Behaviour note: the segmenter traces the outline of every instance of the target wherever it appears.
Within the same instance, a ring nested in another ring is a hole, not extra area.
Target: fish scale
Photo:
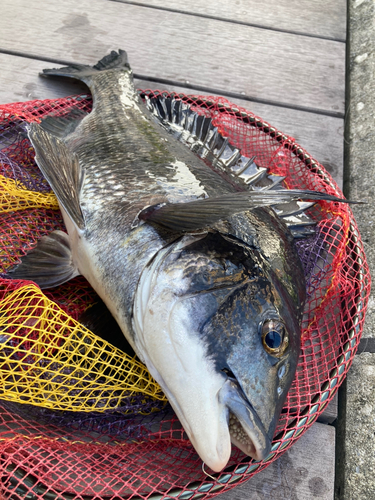
[[[333,196],[312,191],[280,189],[279,178],[265,177],[265,172],[222,137],[209,120],[199,117],[183,103],[159,100],[149,111],[141,101],[134,87],[126,53],[122,50],[109,54],[93,67],[81,65],[45,70],[44,75],[59,75],[82,79],[93,93],[93,111],[84,117],[67,116],[66,121],[50,116],[40,124],[32,123],[27,131],[36,153],[36,162],[58,198],[67,232],[58,231],[44,237],[11,273],[14,278],[32,279],[43,288],[56,286],[82,273],[107,306],[134,350],[164,391],[197,452],[205,463],[215,471],[221,470],[229,460],[232,443],[257,460],[262,460],[268,455],[278,419],[297,366],[300,346],[300,326],[306,292],[303,270],[295,246],[293,236],[281,217],[300,210],[289,206],[300,199],[342,201]],[[255,178],[263,183],[258,190],[253,182]]]
[[[94,95],[93,110],[66,140],[68,147],[77,154],[85,171],[85,179],[81,194],[82,208],[88,212],[93,209],[97,213],[119,203],[119,195],[114,188],[113,181],[121,193],[126,191],[127,220],[132,219],[145,204],[145,199],[155,203],[173,201],[186,201],[190,199],[235,191],[216,173],[211,170],[195,155],[178,143],[170,142],[170,136],[160,128],[139,98],[128,74],[118,76],[115,69],[109,72],[96,74],[86,79]],[[197,195],[197,186],[202,186],[200,194]],[[177,193],[173,183],[179,186]],[[123,165],[127,167],[125,177]],[[163,183],[160,178],[161,168],[162,172]],[[137,151],[133,150],[137,143]],[[120,212],[125,215],[125,209]]]

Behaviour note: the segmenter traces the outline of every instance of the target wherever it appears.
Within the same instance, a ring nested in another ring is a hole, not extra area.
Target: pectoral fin
[[[23,257],[21,263],[13,270],[7,272],[14,279],[22,279],[34,281],[43,289],[57,286],[62,284],[80,274],[73,262],[69,239],[66,233],[57,230],[48,235],[41,238],[36,247]]]
[[[337,202],[354,203],[322,192],[295,189],[291,190],[282,189],[271,191],[247,191],[227,194],[217,198],[209,198],[191,201],[191,202],[160,205],[148,207],[140,212],[138,219],[159,224],[169,228],[175,231],[192,231],[210,226],[220,220],[223,220],[238,213],[247,211],[259,207],[284,204],[296,200],[311,200],[315,201],[322,200]]]
[[[33,122],[28,128],[28,132],[30,140],[36,152],[36,161],[39,167],[55,194],[60,204],[77,227],[81,229],[85,228],[84,218],[80,206],[79,197],[84,178],[84,172],[80,167],[78,157],[68,149],[64,142],[50,133],[41,126]]]

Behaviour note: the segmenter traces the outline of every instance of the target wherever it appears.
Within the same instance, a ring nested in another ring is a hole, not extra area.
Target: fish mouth
[[[222,403],[229,409],[229,420],[228,425],[231,441],[233,444],[247,455],[258,461],[264,460],[267,457],[271,450],[272,443],[257,413],[246,398],[238,382],[234,379],[227,379],[220,391],[219,398]]]

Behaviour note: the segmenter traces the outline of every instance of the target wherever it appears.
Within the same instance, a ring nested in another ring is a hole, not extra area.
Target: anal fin
[[[69,150],[64,142],[50,133],[41,126],[33,122],[28,128],[28,132],[30,140],[36,152],[36,161],[39,167],[55,194],[59,202],[76,226],[81,229],[85,228],[84,218],[80,206],[79,197],[84,178],[84,172],[80,167],[78,158],[74,153]]]
[[[22,279],[34,281],[43,289],[58,286],[68,281],[74,277],[80,274],[73,262],[69,239],[68,235],[61,231],[57,230],[41,238],[36,247],[23,257],[20,264],[8,273],[13,279]]]

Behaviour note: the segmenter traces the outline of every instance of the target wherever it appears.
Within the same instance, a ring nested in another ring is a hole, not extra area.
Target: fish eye
[[[283,323],[277,320],[271,320],[273,319],[264,321],[261,327],[261,333],[262,343],[264,348],[266,352],[272,356],[281,357],[284,353],[289,343],[288,335],[285,327]]]

